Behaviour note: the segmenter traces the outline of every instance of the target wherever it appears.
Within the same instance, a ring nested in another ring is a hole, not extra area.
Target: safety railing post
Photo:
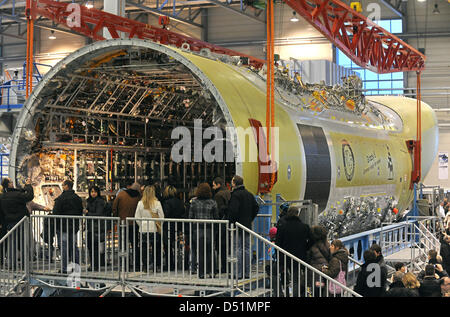
[[[120,228],[119,232],[120,250],[119,255],[120,271],[119,284],[121,285],[122,289],[122,297],[125,297],[125,285],[126,273],[128,270],[128,244],[127,240],[128,236],[128,228],[127,224],[125,220],[120,220]]]
[[[24,257],[25,274],[26,290],[26,295],[27,297],[31,297],[30,288],[31,275],[30,262],[32,261],[33,257],[33,249],[34,251],[33,245],[31,240],[32,238],[32,234],[30,234],[32,231],[30,218],[28,216],[24,224],[24,249],[23,253]]]
[[[227,259],[228,265],[230,268],[230,275],[227,277],[229,282],[230,288],[231,297],[234,297],[234,293],[236,285],[235,284],[235,272],[236,269],[235,264],[237,261],[235,254],[236,250],[235,249],[235,236],[236,228],[234,224],[230,224],[229,228],[230,244],[230,251],[229,256]]]

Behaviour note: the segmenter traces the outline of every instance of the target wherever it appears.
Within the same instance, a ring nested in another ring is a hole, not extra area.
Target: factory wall
[[[275,47],[275,54],[279,54],[282,59],[288,59],[291,57],[302,60],[315,59],[326,59],[331,61],[333,57],[332,45],[316,30],[300,17],[299,22],[291,22],[292,9],[285,4],[276,3],[274,7]],[[209,42],[222,45],[260,58],[265,58],[266,27],[265,23],[259,23],[251,19],[219,7],[208,9],[208,29],[207,36]],[[259,18],[265,22],[265,12]],[[252,9],[248,9],[250,14]]]
[[[72,52],[86,45],[87,41],[85,37],[68,33],[55,31],[56,39],[52,40],[48,39],[51,33],[50,30],[37,27],[35,27],[35,35],[34,48],[35,62],[53,66],[60,60],[68,55]],[[3,36],[3,52],[1,62],[4,71],[6,69],[20,69],[20,73],[19,75],[21,78],[23,65],[26,60],[26,41],[15,37]],[[9,34],[17,35],[17,26],[11,26],[8,30]],[[50,68],[39,66],[39,71],[44,74]],[[25,25],[22,25],[21,29],[22,33],[26,29]],[[26,39],[26,32],[21,36]]]
[[[436,113],[440,126],[439,133],[439,141],[438,152],[450,152],[450,128],[445,126],[450,124],[449,112],[443,111],[439,111],[439,109],[450,108],[450,63],[449,59],[450,45],[448,34],[450,34],[450,25],[447,20],[450,14],[450,5],[444,1],[434,2],[427,1],[422,3],[415,1],[408,3],[408,11],[407,26],[405,32],[411,35],[407,38],[407,42],[416,48],[424,48],[427,59],[425,64],[426,68],[421,75],[422,99],[434,108],[438,110]],[[448,172],[446,173],[446,179],[440,179],[439,174],[439,162],[438,157],[436,157],[429,173],[424,180],[424,185],[438,185],[450,190],[450,181]],[[408,88],[416,89],[416,73],[410,72],[406,75]],[[440,14],[433,14],[434,4],[437,2]],[[424,33],[429,33],[427,37],[423,36]],[[448,89],[435,89],[444,87]]]
[[[450,180],[448,170],[444,169],[440,172],[444,175],[439,176],[439,161],[438,157],[439,153],[438,154],[433,162],[432,166],[428,174],[424,180],[423,183],[428,186],[434,185],[436,186],[440,186],[447,190],[450,190]],[[450,130],[446,130],[440,129],[439,132],[439,141],[438,152],[446,152],[448,156],[450,152]]]

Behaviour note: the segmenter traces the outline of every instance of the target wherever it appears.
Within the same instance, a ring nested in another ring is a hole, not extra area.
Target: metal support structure
[[[400,7],[402,3],[402,0],[396,0],[397,4],[395,5],[389,0],[380,0],[386,7],[401,18],[403,19],[405,14],[400,10]]]
[[[344,3],[338,0],[323,1],[319,0],[308,1],[304,0],[284,0],[287,4],[304,18],[327,38],[356,64],[362,67],[378,73],[388,73],[402,71],[422,71],[425,66],[425,56],[421,53],[394,35],[388,32],[370,20],[349,7]]]
[[[265,22],[262,20],[258,19],[257,15],[259,15],[260,14],[262,10],[259,10],[259,14],[257,13],[256,12],[254,16],[246,13],[244,8],[242,4],[243,0],[239,0],[241,1],[241,5],[240,9],[236,9],[231,6],[228,2],[223,2],[219,0],[205,0],[211,3],[215,4],[228,10],[232,12],[240,15],[250,19],[253,21],[264,24]]]
[[[194,21],[197,16],[198,15],[194,15],[194,16],[187,19],[183,18],[179,16],[181,12],[184,8],[180,9],[179,13],[174,10],[175,11],[171,14],[166,12],[161,11],[163,7],[151,8],[142,4],[132,1],[127,0],[126,3],[131,6],[133,6],[150,13],[160,16],[168,16],[169,18],[182,23],[200,28],[203,28],[204,26],[195,22]]]

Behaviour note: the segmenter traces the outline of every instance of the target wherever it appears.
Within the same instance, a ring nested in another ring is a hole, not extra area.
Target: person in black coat
[[[246,190],[243,183],[244,181],[242,177],[235,175],[232,179],[232,185],[233,189],[231,195],[228,207],[228,219],[232,224],[237,222],[250,229],[252,228],[252,223],[259,210],[259,207],[254,196],[250,192]],[[250,253],[250,239],[247,233],[246,235],[243,230],[238,230],[238,234],[236,239],[234,248],[237,253],[237,264],[238,266],[236,271],[238,279],[250,277],[250,268],[251,264]]]
[[[105,266],[105,256],[99,252],[101,243],[105,242],[106,229],[107,223],[100,219],[89,219],[86,221],[87,231],[87,247],[89,251],[90,263],[88,270],[98,271],[99,266]],[[87,200],[87,211],[86,216],[91,217],[102,217],[106,216],[106,202],[101,195],[100,189],[96,186],[89,187],[89,197]]]
[[[31,179],[28,178],[23,189],[15,189],[12,182],[9,178],[5,178],[2,182],[4,192],[0,198],[0,207],[2,215],[2,234],[4,235],[9,231],[23,218],[30,215],[26,204],[34,199],[34,193],[31,184]],[[15,269],[17,253],[17,251],[21,252],[20,258],[25,258],[24,249],[20,247],[23,245],[24,241],[22,241],[21,235],[16,235],[14,234],[10,236],[10,241],[8,244],[8,258],[11,269]]]
[[[323,267],[327,267],[331,256],[330,251],[330,246],[327,237],[328,232],[326,228],[322,226],[313,226],[311,229],[311,246],[307,253],[307,263],[309,264],[318,270],[321,271]],[[315,286],[314,293],[315,298],[316,297],[321,295],[325,296],[324,281],[318,274],[314,274],[310,269],[308,272],[308,281]]]
[[[379,297],[384,296],[384,288],[382,287],[381,274],[381,270],[377,260],[377,255],[370,249],[365,251],[363,255],[365,262],[362,266],[360,271],[358,274],[356,284],[354,287],[354,291],[364,297]]]
[[[444,270],[448,273],[450,273],[450,236],[445,234],[442,238],[441,241],[440,254],[442,258],[442,265]]]
[[[231,198],[231,193],[226,187],[224,180],[220,177],[216,177],[213,181],[214,199],[217,203],[219,214],[220,219],[228,219],[227,211],[229,202]],[[219,252],[220,265],[216,265],[216,270],[222,273],[226,273],[227,258],[226,250],[227,240],[227,235],[226,224],[219,224],[215,230],[215,245],[217,252]]]
[[[24,217],[30,215],[27,207],[27,203],[33,200],[34,196],[34,192],[31,183],[31,179],[27,180],[23,189],[15,189],[10,179],[6,177],[2,182],[4,193],[1,197],[1,208],[3,216],[3,220],[7,230],[9,231],[13,227]]]
[[[388,270],[383,256],[381,247],[377,244],[371,244],[373,245],[369,248],[375,253],[377,262],[378,263],[380,267],[381,277],[381,287],[382,291],[381,296],[385,293],[387,289],[388,279]]]
[[[75,244],[76,242],[76,235],[79,230],[80,219],[63,218],[56,222],[56,230],[58,238],[58,243],[60,248],[62,261],[62,268],[61,273],[66,274],[67,270],[68,260],[74,260],[76,264],[79,264],[79,254],[78,249]],[[53,215],[70,216],[81,216],[83,211],[82,199],[77,195],[73,189],[73,181],[67,180],[62,183],[63,191],[55,200],[55,203],[53,209]]]
[[[421,297],[440,297],[442,296],[441,289],[441,280],[439,280],[435,277],[436,271],[435,273],[435,268],[433,264],[427,264],[425,268],[425,275],[423,279],[419,288],[419,293]]]
[[[171,221],[169,222],[163,222],[163,243],[165,260],[164,261],[164,270],[174,270],[177,259],[175,257],[175,250],[177,247],[177,234],[182,233],[184,228],[187,225],[182,222],[177,222]],[[183,201],[178,198],[176,188],[170,184],[164,190],[162,197],[162,206],[165,219],[183,219],[185,215],[185,207]]]
[[[287,212],[283,225],[278,228],[276,237],[277,245],[284,250],[290,253],[306,263],[307,258],[307,252],[311,245],[311,236],[310,227],[302,222],[298,216],[299,212],[298,208],[294,207],[290,207]],[[282,267],[286,267],[288,271],[290,271],[291,280],[293,284],[293,297],[299,296],[299,289],[303,297],[304,295],[304,287],[298,284],[299,276],[298,262],[296,261],[291,262],[290,258],[288,258],[280,253],[280,256],[279,260]]]

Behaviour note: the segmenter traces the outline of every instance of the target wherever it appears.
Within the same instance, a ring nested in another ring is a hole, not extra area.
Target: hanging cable
[[[32,82],[33,76],[33,51],[34,33],[33,35],[34,29],[34,23],[32,13],[32,0],[27,0],[26,5],[27,29],[27,38],[26,67],[25,72],[26,70],[26,98],[28,98],[31,93],[33,84]]]
[[[270,192],[275,182],[275,176],[273,156],[275,152],[275,144],[273,134],[275,117],[274,119],[274,83],[274,20],[273,1],[269,0],[267,4],[266,30],[267,34],[266,55],[267,58],[266,63],[267,72],[266,70],[266,126],[267,146],[266,153],[270,163],[272,168],[271,170],[269,184],[267,184],[267,190]],[[271,159],[269,154],[272,154]]]
[[[417,92],[416,98],[417,102],[417,123],[416,138],[417,142],[416,143],[415,154],[416,182],[420,182],[421,176],[421,136],[422,132],[421,125],[421,76],[420,78],[421,73],[419,71],[415,73],[417,74],[416,86]]]

